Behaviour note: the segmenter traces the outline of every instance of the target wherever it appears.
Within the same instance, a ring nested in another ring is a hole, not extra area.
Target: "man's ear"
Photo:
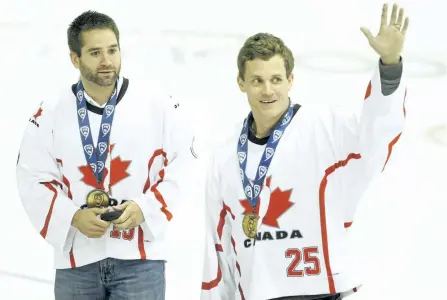
[[[70,52],[70,58],[73,65],[76,69],[79,69],[80,63],[80,59],[79,57],[75,52],[71,51]]]
[[[240,90],[245,93],[246,91],[245,87],[245,83],[243,79],[238,75],[237,78],[237,82]]]
[[[294,79],[294,74],[291,72],[288,78],[288,90],[290,91],[293,85]]]

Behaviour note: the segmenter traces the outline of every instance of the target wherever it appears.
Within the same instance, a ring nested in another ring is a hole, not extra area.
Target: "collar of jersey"
[[[103,111],[106,104],[105,104],[101,106],[96,103],[93,99],[84,92],[84,94],[86,98],[86,103],[87,109],[91,112],[101,115],[103,114]],[[129,80],[128,79],[124,77],[120,77],[118,81],[118,91],[119,91],[116,104],[117,106],[124,96],[127,90],[129,84]],[[76,97],[76,85],[78,84],[73,84],[72,87],[72,91],[74,96]]]
[[[257,138],[253,129],[253,122],[254,120],[252,114],[248,119],[248,126],[249,130],[248,135],[248,140],[253,143],[259,145],[266,145],[270,136],[271,132],[271,130],[269,134],[269,135],[263,138]],[[292,118],[294,117],[301,106],[302,105],[296,104],[294,104],[293,110],[293,114]],[[281,117],[277,123],[272,127],[272,129],[281,121],[282,117],[281,115]],[[290,99],[289,97],[289,101],[291,101]],[[284,114],[286,113],[285,111]]]

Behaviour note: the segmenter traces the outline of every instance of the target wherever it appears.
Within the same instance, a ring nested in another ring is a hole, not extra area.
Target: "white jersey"
[[[382,93],[378,67],[367,89],[365,100],[359,101],[359,110],[354,112],[327,107],[296,106],[296,113],[283,134],[266,175],[257,210],[259,218],[257,236],[252,239],[245,235],[242,226],[244,215],[253,211],[244,193],[237,152],[237,145],[242,126],[237,127],[233,135],[215,154],[207,180],[206,197],[207,236],[201,299],[224,300],[242,299],[253,300],[265,300],[279,297],[349,293],[361,284],[361,279],[351,272],[349,250],[346,245],[347,229],[352,222],[356,205],[372,179],[382,172],[404,127],[405,112],[404,103],[406,90],[402,79],[396,92],[386,97]],[[246,174],[249,179],[253,180],[267,141],[251,135],[249,139]]]
[[[26,211],[34,227],[54,249],[55,268],[74,268],[98,261],[108,257],[123,259],[166,259],[166,244],[165,237],[168,224],[176,213],[176,208],[182,200],[180,179],[185,176],[194,153],[190,148],[193,138],[181,116],[181,107],[177,102],[154,85],[147,94],[147,82],[143,85],[121,77],[118,86],[118,101],[115,110],[103,180],[99,187],[109,191],[110,197],[116,199],[120,205],[123,200],[134,200],[142,210],[145,220],[139,227],[120,232],[114,231],[112,225],[101,238],[89,238],[70,225],[75,212],[86,204],[86,195],[98,186],[91,167],[87,163],[82,146],[78,121],[75,91],[73,86],[68,85],[54,101],[45,101],[30,119],[21,144],[19,158],[17,164],[17,180],[19,193]],[[96,145],[101,122],[103,108],[92,105],[92,99],[85,95],[87,99],[88,116],[94,144]]]

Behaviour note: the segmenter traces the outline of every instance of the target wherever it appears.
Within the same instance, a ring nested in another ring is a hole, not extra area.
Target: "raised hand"
[[[404,9],[395,4],[393,6],[391,16],[388,23],[388,4],[384,4],[383,7],[379,32],[377,36],[374,36],[369,29],[361,26],[361,30],[367,38],[371,47],[379,54],[381,59],[384,64],[395,64],[399,62],[401,53],[403,49],[405,38],[409,23],[408,17],[404,17]]]

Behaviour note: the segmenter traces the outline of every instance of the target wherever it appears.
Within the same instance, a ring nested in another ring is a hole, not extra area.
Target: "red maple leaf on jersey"
[[[111,171],[109,183],[109,190],[111,194],[111,188],[116,184],[122,180],[130,176],[127,170],[132,160],[121,160],[120,155],[112,159],[110,167]],[[109,173],[109,170],[106,166],[104,169],[103,177],[102,181],[99,186],[95,177],[92,168],[88,165],[79,167],[79,169],[83,175],[81,179],[84,183],[95,188],[104,189],[104,182]],[[109,147],[109,154],[111,154],[115,145],[114,144]]]
[[[42,115],[43,110],[40,106],[38,110],[33,116],[33,117],[35,120]]]
[[[262,220],[262,224],[273,227],[279,228],[278,218],[286,212],[295,203],[290,202],[290,198],[292,189],[284,191],[277,187],[276,189],[271,192],[269,205],[266,214]],[[250,203],[247,199],[239,201],[244,209],[243,214],[252,213],[253,209]],[[255,213],[259,214],[260,201],[263,199],[260,199],[257,204],[255,208]],[[266,186],[270,188],[271,176],[266,179]]]

